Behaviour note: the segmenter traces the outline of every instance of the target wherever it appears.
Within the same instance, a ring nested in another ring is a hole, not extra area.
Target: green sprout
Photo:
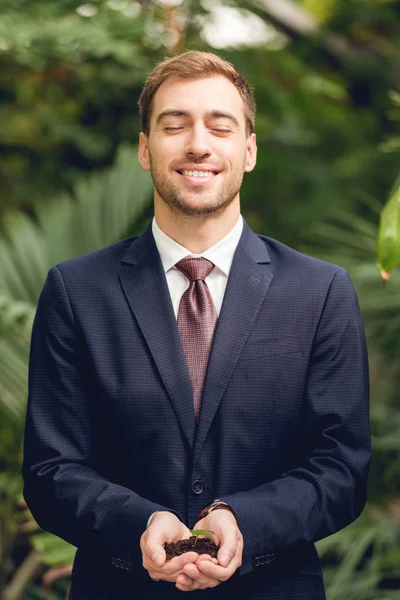
[[[196,530],[190,530],[191,534],[196,538],[194,543],[193,546],[196,546],[197,541],[200,535],[214,535],[214,532],[209,530],[205,530],[199,529]]]

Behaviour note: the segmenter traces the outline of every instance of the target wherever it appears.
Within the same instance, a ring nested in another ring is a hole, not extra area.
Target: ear
[[[149,157],[148,138],[142,131],[139,135],[139,139],[138,158],[141,165],[146,171],[150,171],[150,161]]]
[[[257,134],[253,133],[247,137],[247,141],[246,156],[245,167],[244,171],[249,172],[253,170],[255,166],[256,162],[257,154],[256,135]]]

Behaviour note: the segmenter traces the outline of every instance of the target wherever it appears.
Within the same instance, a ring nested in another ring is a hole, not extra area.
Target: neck
[[[154,212],[157,224],[162,231],[182,246],[186,248],[193,254],[200,254],[215,244],[229,233],[237,223],[240,213],[240,205],[233,203],[220,215],[206,215],[196,218],[190,218],[173,213],[166,207],[161,206],[156,203]]]

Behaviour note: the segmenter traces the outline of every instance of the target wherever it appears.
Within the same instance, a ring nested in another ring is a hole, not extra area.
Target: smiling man
[[[70,600],[172,599],[185,597],[254,600],[323,600],[325,596],[321,569],[314,543],[353,522],[364,508],[370,454],[367,353],[357,298],[347,273],[341,268],[301,254],[271,238],[255,234],[240,214],[240,190],[244,173],[252,171],[256,163],[255,106],[251,90],[233,65],[213,54],[191,51],[161,62],[149,76],[139,101],[143,127],[139,143],[139,161],[152,175],[154,186],[154,218],[142,236],[125,239],[103,250],[52,267],[40,298],[32,336],[29,395],[24,458],[25,499],[40,525],[78,546],[73,572]],[[190,551],[167,562],[163,543],[189,538],[191,528],[211,530],[219,549],[216,559]]]
[[[227,233],[238,219],[239,211],[239,195],[244,171],[252,171],[256,157],[255,134],[248,132],[252,125],[246,123],[243,101],[237,89],[224,76],[214,76],[204,79],[183,81],[174,79],[165,81],[154,96],[151,123],[152,133],[148,130],[140,135],[140,148],[139,157],[144,168],[150,169],[154,180],[156,220],[160,218],[157,212],[164,210],[167,219],[172,220],[168,215],[172,212],[181,221],[183,216],[203,221],[224,221]],[[229,106],[229,111],[223,107]]]

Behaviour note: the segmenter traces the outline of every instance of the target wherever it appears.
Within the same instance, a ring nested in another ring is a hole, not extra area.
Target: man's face
[[[253,170],[256,159],[256,134],[247,135],[243,101],[234,85],[221,75],[197,80],[172,79],[163,83],[154,95],[149,137],[141,132],[139,144],[139,160],[144,168],[151,171],[155,190],[155,204],[164,202],[173,211],[192,218],[221,213],[233,202],[239,203],[239,194],[244,172]]]

